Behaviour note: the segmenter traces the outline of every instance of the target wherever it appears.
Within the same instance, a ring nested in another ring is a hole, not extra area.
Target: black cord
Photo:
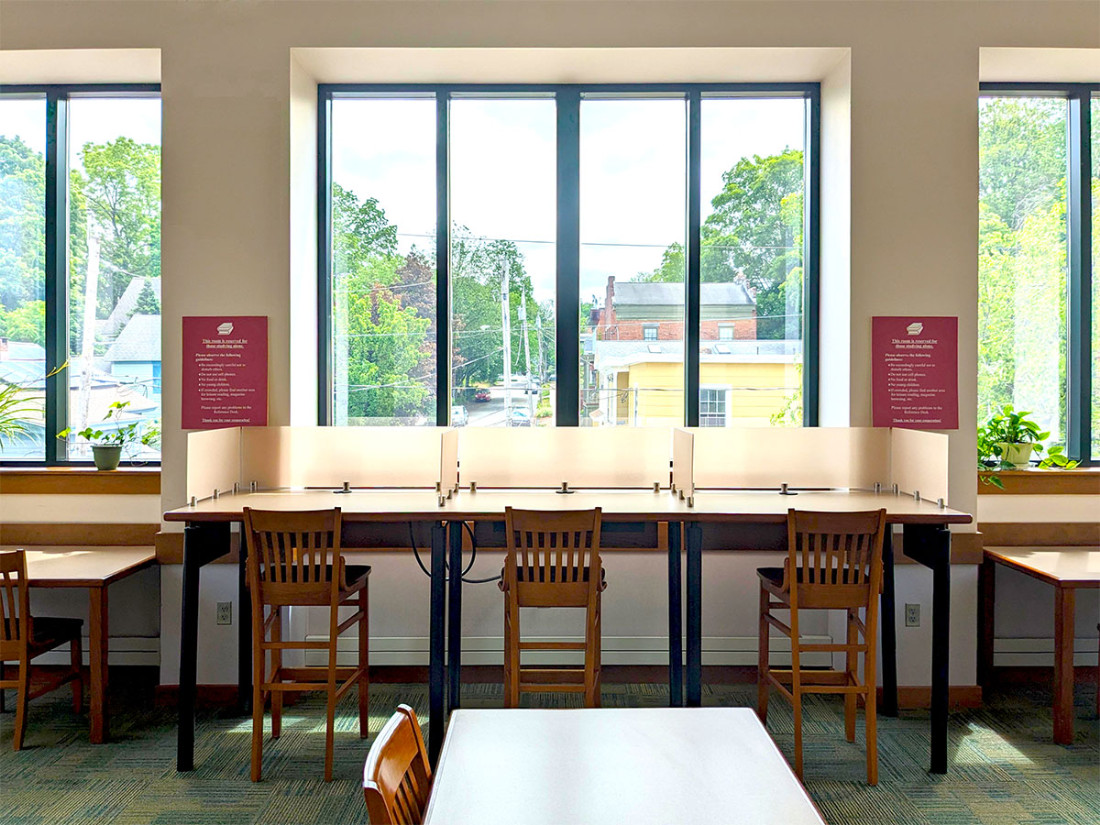
[[[494,582],[500,579],[500,575],[481,579],[466,578],[466,574],[473,568],[477,552],[477,544],[470,524],[463,522],[470,537],[472,550],[470,562],[459,576],[464,583],[477,584]],[[422,561],[415,538],[412,521],[408,523],[410,542],[416,562],[424,574],[430,578],[432,574]],[[449,583],[450,575],[445,574],[444,581]],[[446,560],[444,570],[449,570]]]

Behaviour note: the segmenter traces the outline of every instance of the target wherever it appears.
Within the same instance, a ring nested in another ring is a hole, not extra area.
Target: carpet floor
[[[334,782],[323,782],[324,706],[321,698],[309,698],[285,711],[281,740],[265,740],[262,783],[249,782],[250,720],[222,711],[200,711],[196,735],[196,771],[184,774],[175,772],[175,713],[148,703],[115,701],[111,742],[97,747],[87,743],[87,716],[73,716],[65,690],[32,702],[25,748],[17,753],[11,750],[13,713],[0,714],[0,823],[7,825],[61,825],[65,823],[115,823],[119,825],[197,825],[204,823],[269,823],[283,825],[366,823],[366,814],[360,787],[362,765],[370,742],[358,738],[354,695],[345,696],[337,720]],[[859,825],[1039,825],[1100,823],[1100,734],[1093,685],[1078,685],[1076,737],[1072,746],[1053,745],[1049,688],[1024,684],[989,691],[983,708],[953,712],[950,724],[950,772],[944,776],[928,775],[928,713],[914,710],[879,722],[880,782],[873,788],[866,785],[861,713],[855,745],[844,741],[842,700],[809,696],[804,713],[805,785],[829,823]],[[371,734],[373,738],[398,702],[408,703],[426,718],[427,686],[375,683],[371,692]],[[604,706],[666,706],[668,690],[658,685],[604,685]],[[793,735],[790,705],[776,696],[770,708],[768,730],[788,759],[792,758]],[[756,688],[748,685],[706,685],[705,705],[753,706]],[[499,684],[470,684],[462,692],[465,707],[501,707],[503,690]],[[570,705],[573,696],[524,697],[530,706]],[[125,687],[112,674],[114,699],[125,699]]]

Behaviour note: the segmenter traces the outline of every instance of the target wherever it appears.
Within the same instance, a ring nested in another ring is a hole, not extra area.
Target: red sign
[[[183,317],[183,374],[182,429],[210,429],[235,426],[267,426],[268,347],[268,319],[264,316],[227,317],[223,316]]]
[[[873,425],[877,427],[897,426],[912,429],[958,429],[958,317],[921,317],[903,316],[899,317],[872,317],[872,383]]]

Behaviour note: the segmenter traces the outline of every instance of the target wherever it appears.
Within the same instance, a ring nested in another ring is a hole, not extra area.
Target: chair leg
[[[5,690],[0,687],[0,713],[6,712],[5,699]],[[0,682],[5,681],[5,663],[0,660]]]
[[[358,628],[358,666],[361,670],[358,684],[359,723],[361,739],[369,736],[369,590],[366,584],[359,593],[359,609],[362,614]]]
[[[505,707],[514,708],[519,706],[520,685],[519,614],[518,607],[511,596],[506,606],[505,622],[506,636],[505,663],[507,687],[505,698]]]
[[[328,653],[328,679],[326,695],[326,718],[325,763],[324,778],[326,782],[331,782],[333,777],[334,745],[334,730],[336,699],[336,633],[331,633]]]
[[[795,772],[799,779],[803,779],[802,724],[802,698],[799,645],[800,641],[800,634],[797,610],[792,608],[791,614],[792,678],[791,687],[793,710],[794,742],[795,760]]]
[[[71,683],[73,710],[78,716],[82,711],[83,707],[82,654],[82,646],[81,639],[78,635],[72,639],[70,646],[71,666],[74,678]]]
[[[276,690],[271,692],[271,734],[273,740],[281,737],[281,725],[284,697],[283,691]],[[282,666],[282,650],[276,647],[271,650],[271,662],[272,672],[271,681],[277,683],[283,681],[280,673]],[[282,641],[282,607],[274,607],[275,615],[272,625],[272,641],[278,643]]]
[[[598,591],[594,608],[589,608],[586,625],[585,666],[585,702],[587,708],[599,708],[601,703],[600,664],[601,630],[600,599]]]
[[[261,780],[262,766],[264,694],[263,689],[264,678],[265,652],[261,644],[264,636],[263,627],[263,615],[262,610],[258,617],[254,614],[253,659],[253,681],[252,702],[253,716],[251,762],[251,781],[256,782]]]
[[[846,675],[850,681],[856,681],[858,662],[858,653],[853,649],[857,643],[856,611],[850,607],[847,611],[846,632],[846,644],[850,647],[845,655],[846,659],[845,670]],[[848,742],[855,742],[857,703],[857,693],[847,693],[844,700],[845,704],[845,737]]]
[[[757,713],[761,723],[766,724],[768,707],[769,693],[768,677],[769,667],[769,627],[767,619],[770,608],[770,594],[761,586],[760,590],[758,646],[758,684]]]
[[[864,684],[866,688],[865,701],[865,731],[868,784],[877,785],[878,777],[877,732],[876,658],[875,653],[876,636],[874,623],[867,617],[871,626],[865,640],[867,644],[868,651],[865,655],[865,661]]]
[[[16,752],[22,749],[25,735],[27,719],[27,708],[30,689],[30,660],[21,660],[19,666],[18,682],[16,702],[16,711],[13,735],[13,748]]]

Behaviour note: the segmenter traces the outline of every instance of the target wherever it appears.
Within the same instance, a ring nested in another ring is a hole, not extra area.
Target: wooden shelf
[[[112,471],[99,471],[89,466],[68,466],[64,467],[0,467],[0,494],[22,494],[37,495],[60,494],[160,495],[160,467],[146,467],[122,468]]]
[[[978,495],[1100,495],[1100,467],[1065,469],[1042,469],[1014,470],[978,473]],[[1001,480],[1005,489],[1001,490],[984,480],[994,475]]]

